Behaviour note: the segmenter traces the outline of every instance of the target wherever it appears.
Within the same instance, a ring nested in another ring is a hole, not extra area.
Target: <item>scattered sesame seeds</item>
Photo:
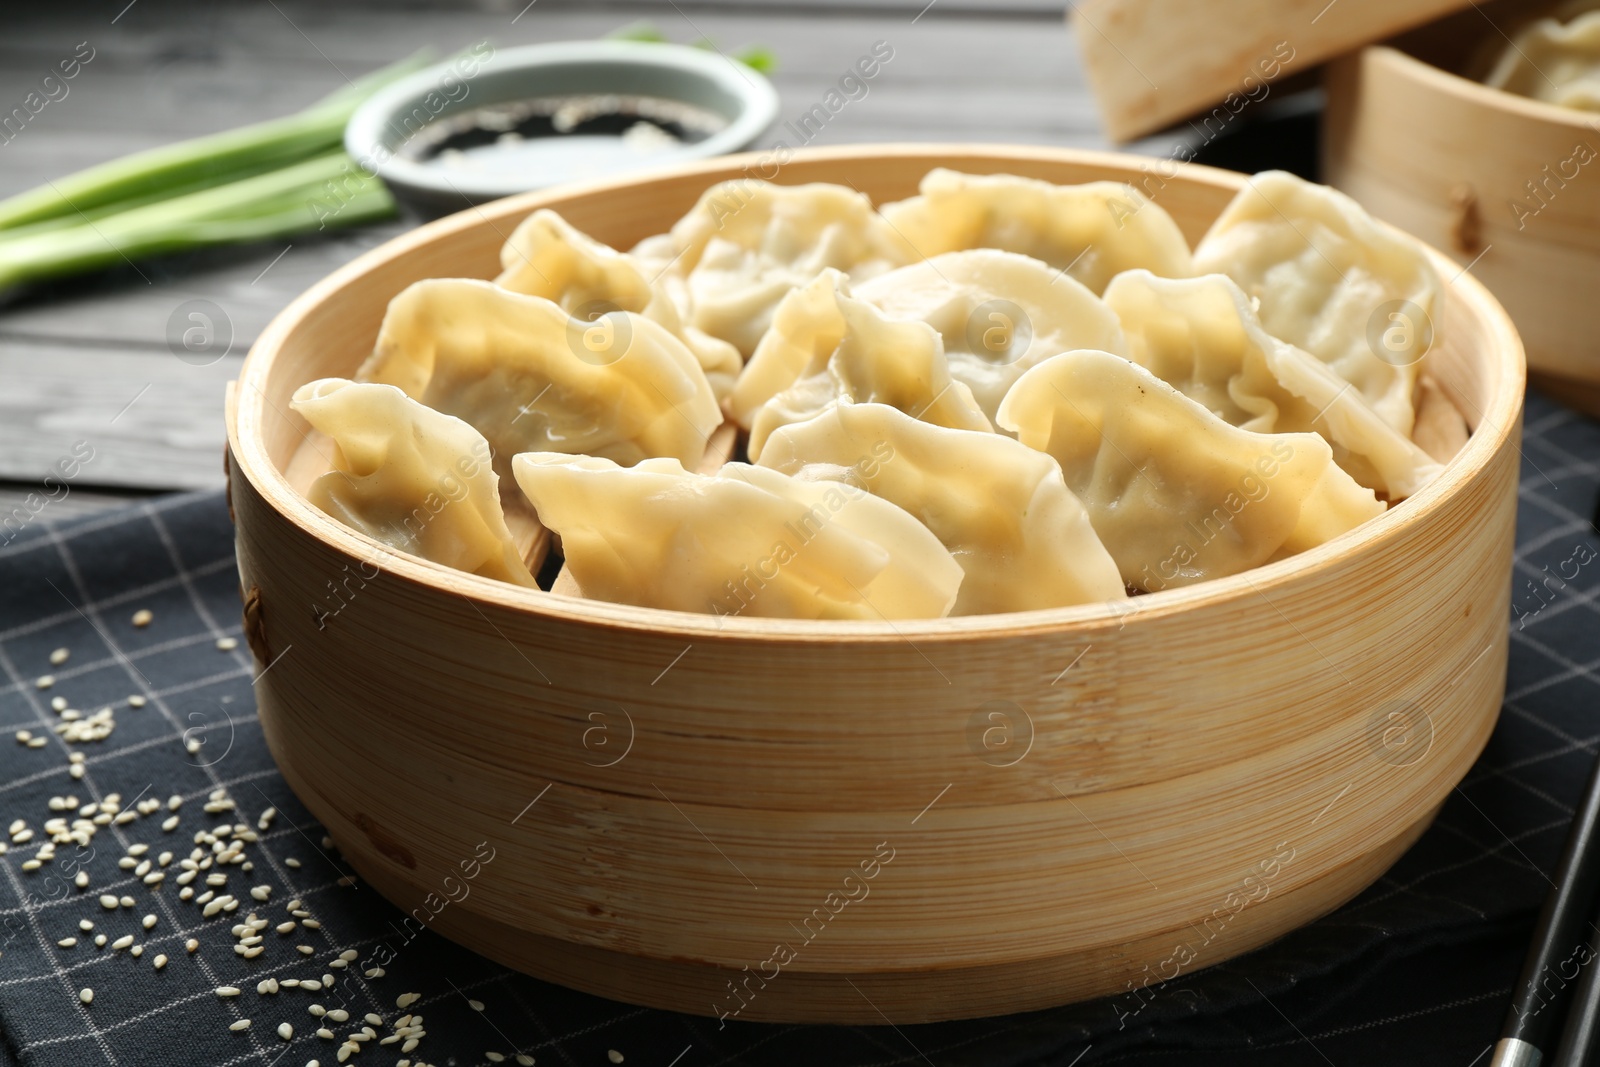
[[[216,640],[216,648],[221,651],[226,652],[232,651],[238,647],[238,640],[232,637],[224,637]]]
[[[81,1002],[86,1005],[91,1004],[94,998],[94,990],[89,987],[85,987],[79,991],[79,998]]]
[[[228,1028],[231,1031],[238,1032],[249,1028],[251,1024],[251,1020],[247,1018],[242,1018],[230,1024]]]
[[[420,999],[420,993],[410,992],[401,994],[396,1000],[396,1006],[401,1009],[405,1009]]]
[[[67,661],[70,656],[70,649],[61,647],[54,650],[49,657],[49,661],[52,666],[59,666]]]
[[[140,609],[133,614],[131,620],[132,624],[136,627],[142,628],[149,625],[153,619],[153,613],[148,609]]]
[[[277,1028],[277,1032],[281,1039],[285,1041],[292,1040],[294,1031],[292,1025],[287,1022],[282,1022]]]
[[[158,954],[153,961],[153,965],[155,969],[159,970],[165,967],[168,957],[163,954]]]

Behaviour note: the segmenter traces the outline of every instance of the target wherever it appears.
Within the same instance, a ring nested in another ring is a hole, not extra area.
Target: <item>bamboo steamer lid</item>
[[[1232,114],[1263,95],[1263,86],[1309,70],[1329,59],[1474,5],[1469,0],[1142,0],[1080,0],[1071,16],[1089,81],[1097,97],[1109,137],[1120,143],[1132,140],[1224,104]]]

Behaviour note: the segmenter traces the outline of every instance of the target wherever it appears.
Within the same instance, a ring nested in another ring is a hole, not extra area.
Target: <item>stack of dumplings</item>
[[[619,603],[712,615],[873,621],[991,614],[1113,602],[1240,573],[1318,547],[1423,490],[1466,439],[1466,425],[1426,370],[1432,328],[1388,347],[1389,331],[1428,322],[1441,287],[1425,249],[1333,191],[1275,171],[1251,179],[1194,250],[1160,204],[1117,182],[1062,186],[1024,177],[933,170],[916,197],[877,208],[853,188],[740,180],[713,186],[672,229],[625,252],[602,245],[547,209],[533,213],[506,240],[496,280],[423,280],[395,296],[356,380],[324,379],[302,386],[291,401],[313,430],[293,467],[298,485],[321,510],[389,548],[497,581]]]

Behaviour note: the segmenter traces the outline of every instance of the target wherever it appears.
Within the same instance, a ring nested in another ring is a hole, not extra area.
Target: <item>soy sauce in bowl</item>
[[[609,173],[705,140],[727,127],[727,120],[715,112],[681,101],[645,95],[585,94],[539,97],[495,103],[444,116],[417,133],[399,154],[405,159],[449,171],[488,175],[522,176],[547,171],[568,179]]]

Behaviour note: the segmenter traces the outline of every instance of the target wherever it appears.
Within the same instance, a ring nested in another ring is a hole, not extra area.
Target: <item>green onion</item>
[[[281,169],[69,225],[16,234],[0,241],[0,289],[22,282],[80,273],[151,255],[212,245],[265,239],[335,225],[363,222],[392,215],[396,206],[381,182],[361,169],[342,151],[335,151]]]
[[[421,54],[366,76],[294,115],[156,148],[102,164],[0,201],[0,238],[10,229],[56,219],[79,222],[99,209],[121,210],[255,176],[325,153],[341,144],[344,127],[355,108],[379,89],[425,65],[426,57]]]

